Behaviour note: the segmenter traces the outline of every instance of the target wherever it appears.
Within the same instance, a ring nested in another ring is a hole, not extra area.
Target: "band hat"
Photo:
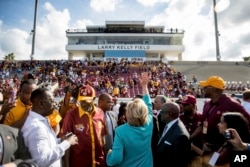
[[[192,95],[187,95],[183,97],[181,101],[182,104],[196,104],[196,97]]]
[[[204,87],[211,86],[215,88],[217,88],[223,90],[225,89],[225,83],[223,79],[221,77],[217,76],[211,76],[205,81],[200,81],[200,86]]]

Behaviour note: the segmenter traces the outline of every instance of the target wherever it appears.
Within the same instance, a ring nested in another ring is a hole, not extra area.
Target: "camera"
[[[224,133],[225,140],[226,139],[228,140],[232,138],[232,135],[230,131],[228,130],[227,129]]]

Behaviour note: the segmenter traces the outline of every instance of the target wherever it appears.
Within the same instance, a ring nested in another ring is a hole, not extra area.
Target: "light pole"
[[[214,18],[215,32],[216,47],[216,60],[219,61],[220,61],[221,57],[220,55],[219,42],[219,35],[220,35],[218,30],[217,17],[217,13],[215,9],[216,5],[216,0],[213,0],[213,4]]]
[[[35,0],[35,4],[34,19],[33,23],[32,36],[32,46],[30,59],[33,60],[34,58],[34,52],[35,42],[36,28],[36,20],[37,10],[38,0]]]

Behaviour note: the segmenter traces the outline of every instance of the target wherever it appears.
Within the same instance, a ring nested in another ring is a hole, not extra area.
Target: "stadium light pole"
[[[216,49],[216,60],[219,61],[221,60],[220,52],[219,43],[219,34],[220,36],[218,29],[217,17],[217,13],[215,9],[216,7],[216,0],[213,0],[213,6],[214,18],[215,32]]]
[[[30,59],[33,60],[34,58],[35,42],[36,28],[36,22],[37,10],[38,0],[35,0],[35,5],[34,18],[33,22],[32,37],[32,46]]]

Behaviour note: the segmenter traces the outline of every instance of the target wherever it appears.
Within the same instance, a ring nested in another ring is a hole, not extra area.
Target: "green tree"
[[[250,56],[246,57],[243,57],[243,60],[246,62],[250,61]]]
[[[12,53],[8,53],[10,54],[4,56],[4,60],[12,61],[15,60],[15,56],[13,52]]]

